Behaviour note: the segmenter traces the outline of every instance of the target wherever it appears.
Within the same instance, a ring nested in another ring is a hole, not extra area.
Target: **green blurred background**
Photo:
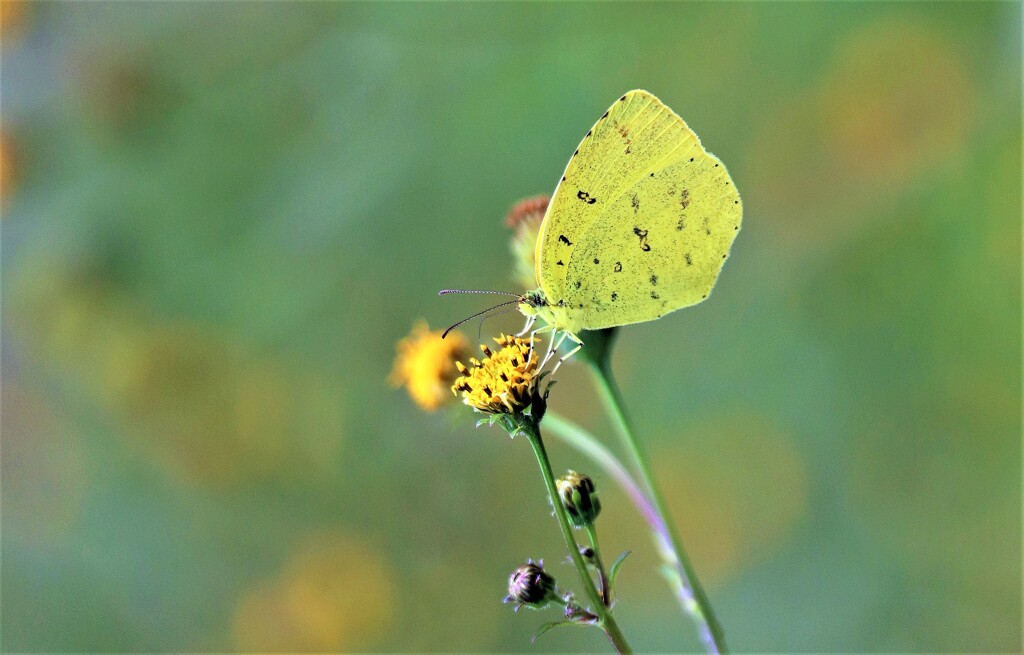
[[[498,651],[599,650],[608,646],[597,630],[553,631],[532,647],[528,636],[552,615],[513,611],[501,602],[509,571],[528,557],[543,557],[557,578],[573,580],[527,443],[473,425],[465,407],[427,415],[386,382],[398,341],[420,317],[441,327],[483,307],[477,298],[438,299],[439,287],[513,288],[504,213],[519,197],[550,192],[579,139],[615,98],[630,88],[648,88],[676,110],[728,166],[745,200],[744,225],[712,299],[701,305],[622,332],[614,363],[628,403],[732,647],[739,651],[1013,651],[1021,648],[1021,7],[1019,3],[565,4],[18,3],[2,2],[2,648],[7,651],[212,651],[233,650]],[[584,458],[553,441],[554,466],[589,471],[602,489],[604,550],[634,550],[620,575],[620,622],[636,649],[697,650],[701,645],[658,575],[653,547],[626,498]],[[615,445],[584,370],[568,364],[550,402]],[[484,335],[522,325],[511,316],[484,324]]]

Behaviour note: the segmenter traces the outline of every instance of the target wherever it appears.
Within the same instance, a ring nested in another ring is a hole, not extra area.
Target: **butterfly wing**
[[[537,241],[537,279],[550,304],[562,307],[574,328],[595,329],[652,320],[674,310],[701,302],[710,293],[741,223],[743,204],[723,164],[706,150],[682,119],[650,93],[636,89],[621,97],[586,135],[570,161],[550,203]]]

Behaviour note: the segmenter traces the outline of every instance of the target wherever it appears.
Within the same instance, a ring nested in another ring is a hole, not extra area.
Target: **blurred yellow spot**
[[[839,168],[871,183],[894,180],[902,185],[912,173],[943,163],[954,166],[956,155],[964,149],[975,112],[971,80],[963,65],[963,53],[955,51],[954,41],[923,26],[894,21],[878,24],[853,35],[842,44],[822,91],[820,108],[825,119],[827,143],[838,158]]]
[[[6,131],[0,129],[0,202],[5,202],[10,198],[14,188],[17,170],[16,166],[15,155],[11,141]]]
[[[29,7],[29,3],[24,0],[0,0],[0,37],[5,40],[16,37],[21,32],[24,25]]]
[[[309,651],[334,652],[372,649],[388,632],[393,614],[394,584],[392,573],[378,550],[352,536],[336,533],[313,535],[297,548],[278,576],[255,587],[242,598],[235,612],[232,629],[234,645],[238,650],[256,652],[287,651]]]
[[[739,416],[695,428],[692,437],[684,440],[689,446],[661,450],[654,458],[655,475],[662,485],[669,511],[674,518],[680,535],[702,581],[716,584],[770,556],[790,535],[807,510],[807,481],[804,461],[791,437],[781,432],[766,419],[756,416]]]
[[[826,247],[853,236],[899,196],[911,192],[915,179],[943,168],[955,172],[975,122],[975,95],[972,80],[955,40],[925,25],[884,21],[854,30],[839,42],[818,83],[784,104],[765,121],[751,148],[749,195],[771,218],[788,247]]]
[[[102,268],[84,265],[68,269],[66,263],[38,260],[20,276],[12,297],[11,329],[38,366],[68,380],[84,397],[107,409],[121,429],[117,433],[156,464],[185,481],[210,486],[234,485],[275,474],[332,474],[343,431],[340,401],[342,394],[336,382],[300,369],[294,370],[248,352],[209,327],[183,322],[161,324],[150,318],[140,304],[105,277]]]
[[[453,331],[442,340],[440,331],[432,331],[425,321],[420,321],[414,327],[410,334],[397,343],[397,355],[388,381],[395,387],[405,386],[410,396],[417,405],[427,411],[435,411],[443,405],[452,402],[450,387],[458,376],[455,366],[456,361],[469,357],[469,344],[461,333]]]
[[[482,362],[470,357],[471,368],[466,367],[460,362],[456,362],[461,375],[451,387],[453,393],[462,393],[464,403],[481,411],[491,413],[512,413],[524,410],[530,405],[537,380],[539,357],[531,349],[529,340],[503,335],[494,339],[501,349],[495,354],[485,345],[480,346],[486,357]]]

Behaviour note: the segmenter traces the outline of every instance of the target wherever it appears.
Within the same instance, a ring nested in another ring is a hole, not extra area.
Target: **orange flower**
[[[415,325],[410,334],[396,344],[397,354],[389,380],[394,387],[405,386],[410,396],[417,405],[427,411],[434,411],[451,400],[448,390],[457,377],[455,362],[470,355],[468,342],[459,332],[450,332],[446,338],[441,338],[442,331],[432,331],[426,322],[420,321]]]

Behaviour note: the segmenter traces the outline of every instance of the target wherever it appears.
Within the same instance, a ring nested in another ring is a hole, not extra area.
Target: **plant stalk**
[[[596,528],[592,522],[586,528],[594,554],[594,560],[599,575],[600,587],[600,592],[603,601],[606,606],[611,607],[612,601],[610,583],[599,548],[596,532]]]
[[[596,588],[585,563],[579,551],[579,547],[573,535],[567,514],[559,498],[551,465],[541,438],[539,427],[533,417],[526,417],[520,423],[521,430],[533,448],[556,517],[571,558],[576,568],[587,595],[593,607],[593,611],[599,618],[599,623],[618,653],[623,654],[632,652],[617,623]]]
[[[709,600],[677,535],[673,524],[666,513],[664,504],[649,469],[646,458],[626,416],[619,391],[612,377],[607,350],[601,358],[587,360],[594,376],[599,393],[620,434],[625,445],[648,492],[651,503],[660,520],[660,535],[664,547],[669,550],[675,561],[675,573],[680,577],[677,596],[684,611],[690,615],[697,627],[707,652],[715,655],[727,652],[723,630],[715,615]]]

